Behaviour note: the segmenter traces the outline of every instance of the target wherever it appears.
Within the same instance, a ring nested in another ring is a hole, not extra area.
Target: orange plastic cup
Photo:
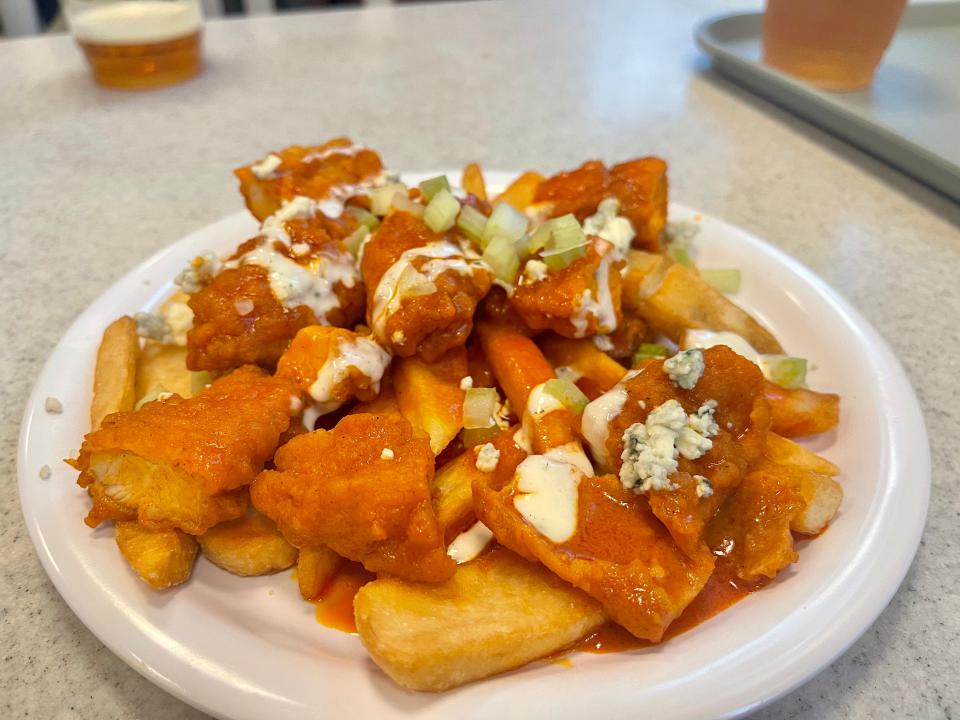
[[[875,71],[892,39],[906,4],[906,0],[767,0],[763,23],[763,61],[774,68],[807,81],[821,89],[831,91],[852,91],[864,89],[871,84]]]

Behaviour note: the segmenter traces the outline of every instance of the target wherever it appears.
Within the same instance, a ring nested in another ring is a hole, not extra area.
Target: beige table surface
[[[715,76],[691,43],[696,20],[734,5],[706,1],[462,3],[211,22],[206,31],[207,71],[195,81],[164,91],[130,95],[95,88],[70,39],[58,36],[0,43],[0,459],[0,717],[176,720],[203,716],[150,684],[106,650],[71,613],[44,574],[24,529],[15,486],[15,445],[26,396],[47,354],[76,315],[106,287],[158,248],[242,207],[230,170],[272,148],[347,134],[379,149],[391,168],[410,170],[455,166],[474,158],[490,168],[565,169],[589,157],[617,160],[651,152],[669,159],[672,197],[759,234],[804,262],[853,302],[893,345],[917,389],[931,437],[934,490],[924,544],[895,600],[866,635],[820,676],[757,714],[761,718],[957,718],[960,714],[960,580],[958,570],[960,439],[960,206]]]

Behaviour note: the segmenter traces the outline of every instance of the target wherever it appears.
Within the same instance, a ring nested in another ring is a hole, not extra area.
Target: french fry
[[[484,323],[478,327],[483,350],[496,378],[516,412],[521,414],[526,404],[528,394],[533,387],[555,377],[552,367],[532,340],[514,329],[507,326]]]
[[[587,378],[601,394],[616,385],[626,373],[626,369],[615,360],[597,348],[591,339],[568,339],[552,333],[547,333],[537,339],[548,360],[556,367],[564,366],[570,368],[583,378]]]
[[[477,163],[470,163],[464,167],[462,176],[461,187],[465,192],[473,195],[483,201],[487,201],[487,195],[485,181],[483,177],[481,169]]]
[[[771,432],[767,434],[766,445],[766,456],[772,462],[797,468],[821,475],[831,477],[839,474],[839,468],[829,461],[804,447],[788,439]]]
[[[185,347],[162,344],[149,340],[142,349],[137,367],[135,396],[138,401],[158,387],[186,398],[192,397],[193,392],[193,373],[186,368],[186,359],[187,351]]]
[[[179,530],[151,531],[132,521],[118,521],[115,525],[115,538],[121,553],[131,567],[142,580],[154,589],[160,590],[181,584],[190,577],[198,549],[196,538]]]
[[[742,336],[760,353],[783,354],[783,349],[773,335],[747,313],[702,279],[695,271],[678,264],[667,266],[660,283],[655,285],[653,279],[664,267],[664,260],[652,260],[639,250],[628,253],[628,274],[624,281],[623,294],[624,306],[642,317],[654,329],[680,344],[686,329],[703,329],[734,332]]]
[[[197,538],[204,554],[211,562],[234,575],[245,576],[258,576],[271,574],[290,567],[297,561],[298,551],[283,538],[273,521],[251,508],[245,516],[216,525]]]
[[[805,508],[791,520],[790,529],[796,532],[814,535],[822,531],[833,518],[838,510],[843,498],[843,489],[833,478],[807,471],[800,482],[800,492],[805,502]]]
[[[528,170],[518,177],[494,200],[494,204],[505,202],[521,212],[525,211],[533,202],[537,187],[545,179],[543,175]]]
[[[771,430],[781,436],[792,437],[806,436],[828,431],[839,423],[840,397],[835,394],[817,392],[802,388],[786,389],[768,381],[764,387],[764,395],[770,404],[771,412]]]
[[[464,392],[459,386],[461,379],[468,374],[467,354],[465,348],[459,347],[451,350],[433,363],[427,363],[419,357],[396,358],[393,362],[393,382],[400,412],[414,427],[425,431],[430,438],[431,448],[436,456],[459,434],[462,424]]]
[[[90,414],[92,430],[99,428],[103,418],[112,413],[132,410],[135,402],[135,387],[138,357],[140,353],[140,345],[136,322],[130,316],[123,316],[112,323],[105,329],[97,354],[94,376],[93,393]]]
[[[297,576],[300,593],[305,600],[313,600],[318,596],[333,575],[343,562],[343,558],[331,549],[325,546],[310,548],[301,548],[297,562]]]
[[[439,585],[415,584],[385,577],[361,587],[354,601],[356,623],[360,639],[378,666],[397,683],[412,690],[441,691],[515,668],[569,646],[605,622],[605,614],[595,602],[545,570],[501,548],[459,567],[451,579]]]

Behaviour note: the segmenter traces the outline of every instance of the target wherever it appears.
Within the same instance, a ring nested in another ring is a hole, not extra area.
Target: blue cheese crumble
[[[703,351],[696,348],[681,351],[663,362],[663,370],[670,378],[675,385],[686,390],[693,389],[702,376],[705,368]]]
[[[624,450],[621,455],[623,463],[618,473],[623,487],[640,494],[654,490],[675,490],[679,486],[668,478],[677,471],[679,456],[696,461],[712,448],[712,438],[720,431],[713,415],[717,403],[712,400],[706,402],[693,414],[688,415],[678,401],[671,399],[651,411],[643,423],[634,423],[626,429],[623,435]]]
[[[693,478],[696,482],[696,495],[700,498],[707,498],[713,496],[714,491],[710,482],[709,479],[701,475],[694,475]]]
[[[192,295],[198,292],[217,274],[222,270],[223,264],[212,251],[205,251],[192,259],[188,264],[174,279],[174,284],[180,287],[185,292]]]

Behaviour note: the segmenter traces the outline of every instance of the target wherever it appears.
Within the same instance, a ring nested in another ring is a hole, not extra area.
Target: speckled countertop
[[[960,716],[960,566],[957,539],[960,515],[956,476],[960,469],[960,332],[960,207],[893,170],[712,74],[690,39],[695,21],[724,7],[710,1],[470,3],[212,22],[207,28],[207,69],[199,80],[146,95],[119,93],[94,88],[76,47],[64,36],[0,43],[0,377],[0,548],[0,717],[169,720],[204,717],[146,681],[105,649],[71,613],[43,572],[24,528],[16,491],[15,450],[22,407],[46,356],[76,315],[108,285],[158,248],[241,207],[230,169],[276,146],[348,134],[381,150],[391,167],[416,170],[480,160],[486,167],[560,169],[594,156],[614,160],[650,152],[669,158],[672,196],[763,236],[804,262],[853,302],[892,344],[916,387],[930,433],[934,485],[928,526],[917,558],[893,602],[865,636],[821,675],[758,714],[762,718],[948,718]]]

